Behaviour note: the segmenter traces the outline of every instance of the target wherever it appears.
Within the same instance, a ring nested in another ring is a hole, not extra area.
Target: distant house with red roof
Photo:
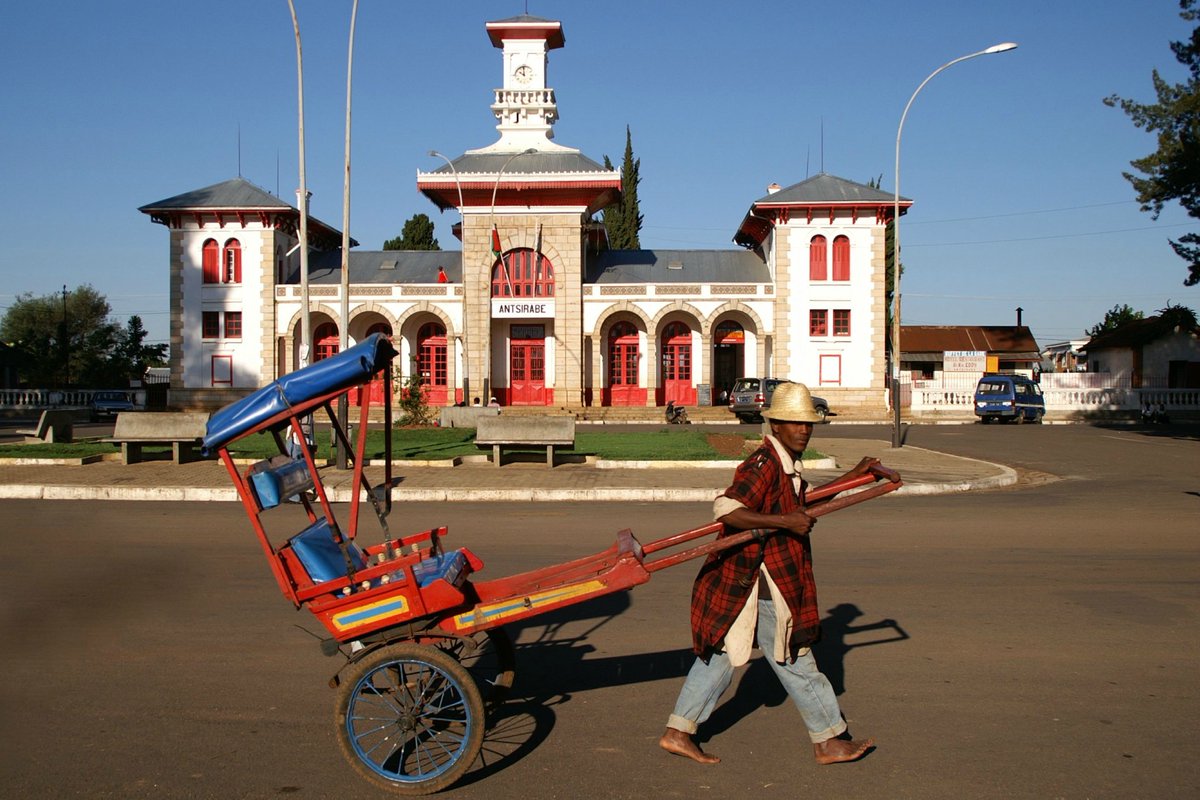
[[[982,371],[1019,373],[1032,377],[1041,361],[1040,349],[1030,329],[1025,325],[1005,326],[950,325],[939,326],[901,325],[900,354],[901,370],[916,380],[931,379],[944,370],[945,353],[983,353],[985,366]]]

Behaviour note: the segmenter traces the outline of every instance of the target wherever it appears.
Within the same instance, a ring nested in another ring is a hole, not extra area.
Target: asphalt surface
[[[479,763],[444,797],[480,799],[699,797],[962,798],[1191,798],[1200,795],[1200,750],[1192,737],[1200,707],[1196,667],[1200,660],[1199,430],[965,426],[911,432],[909,447],[1003,463],[1017,473],[1018,483],[998,489],[883,498],[822,518],[812,533],[825,636],[817,654],[855,735],[875,737],[878,747],[859,764],[816,767],[796,715],[759,659],[742,671],[700,738],[723,762],[708,768],[661,752],[655,744],[689,665],[688,599],[695,565],[663,570],[643,587],[512,626],[519,653],[513,697],[491,722]],[[0,500],[0,735],[0,797],[267,798],[284,795],[345,800],[382,796],[352,773],[338,751],[333,722],[334,693],[325,686],[339,662],[319,654],[311,614],[294,611],[275,585],[240,507],[233,503]],[[390,523],[400,532],[448,524],[451,544],[470,546],[486,563],[480,578],[497,578],[599,552],[626,526],[645,542],[708,520],[708,502],[412,503],[398,505]],[[830,428],[818,431],[872,450],[884,431]],[[275,511],[283,528],[301,511],[289,506]],[[524,479],[524,465],[495,471]]]

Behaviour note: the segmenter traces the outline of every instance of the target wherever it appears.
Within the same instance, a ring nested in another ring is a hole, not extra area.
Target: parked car
[[[114,391],[103,390],[94,392],[89,403],[90,419],[95,422],[107,417],[114,419],[119,412],[134,410],[134,406],[126,392],[113,390]]]
[[[729,409],[741,422],[762,422],[762,410],[770,407],[772,397],[777,386],[791,381],[783,379],[746,377],[736,380],[729,394]],[[827,401],[814,395],[812,399],[815,407],[823,422],[831,415]]]
[[[1041,387],[1030,379],[1017,375],[987,374],[978,381],[974,396],[974,412],[981,423],[989,423],[994,420],[1009,421],[1019,424],[1026,422],[1040,423],[1045,413],[1045,404]]]

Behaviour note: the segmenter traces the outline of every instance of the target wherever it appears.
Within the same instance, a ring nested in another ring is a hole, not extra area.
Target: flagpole
[[[506,170],[513,160],[520,156],[537,153],[536,147],[511,154],[499,170],[494,184],[489,216],[491,227],[491,249],[494,257],[485,272],[485,296],[490,298],[491,268],[496,259],[500,259],[503,267],[507,269],[501,257],[502,251],[495,221],[495,209],[498,190],[502,178]],[[483,337],[485,342],[484,357],[484,372],[483,377],[485,405],[489,403],[491,398],[491,356],[492,346],[490,305],[485,319],[487,319],[487,335]]]

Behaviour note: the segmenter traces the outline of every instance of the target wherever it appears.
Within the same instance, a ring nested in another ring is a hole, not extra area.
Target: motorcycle
[[[673,401],[668,401],[664,414],[666,422],[670,424],[690,424],[686,408],[682,406],[676,406]]]

